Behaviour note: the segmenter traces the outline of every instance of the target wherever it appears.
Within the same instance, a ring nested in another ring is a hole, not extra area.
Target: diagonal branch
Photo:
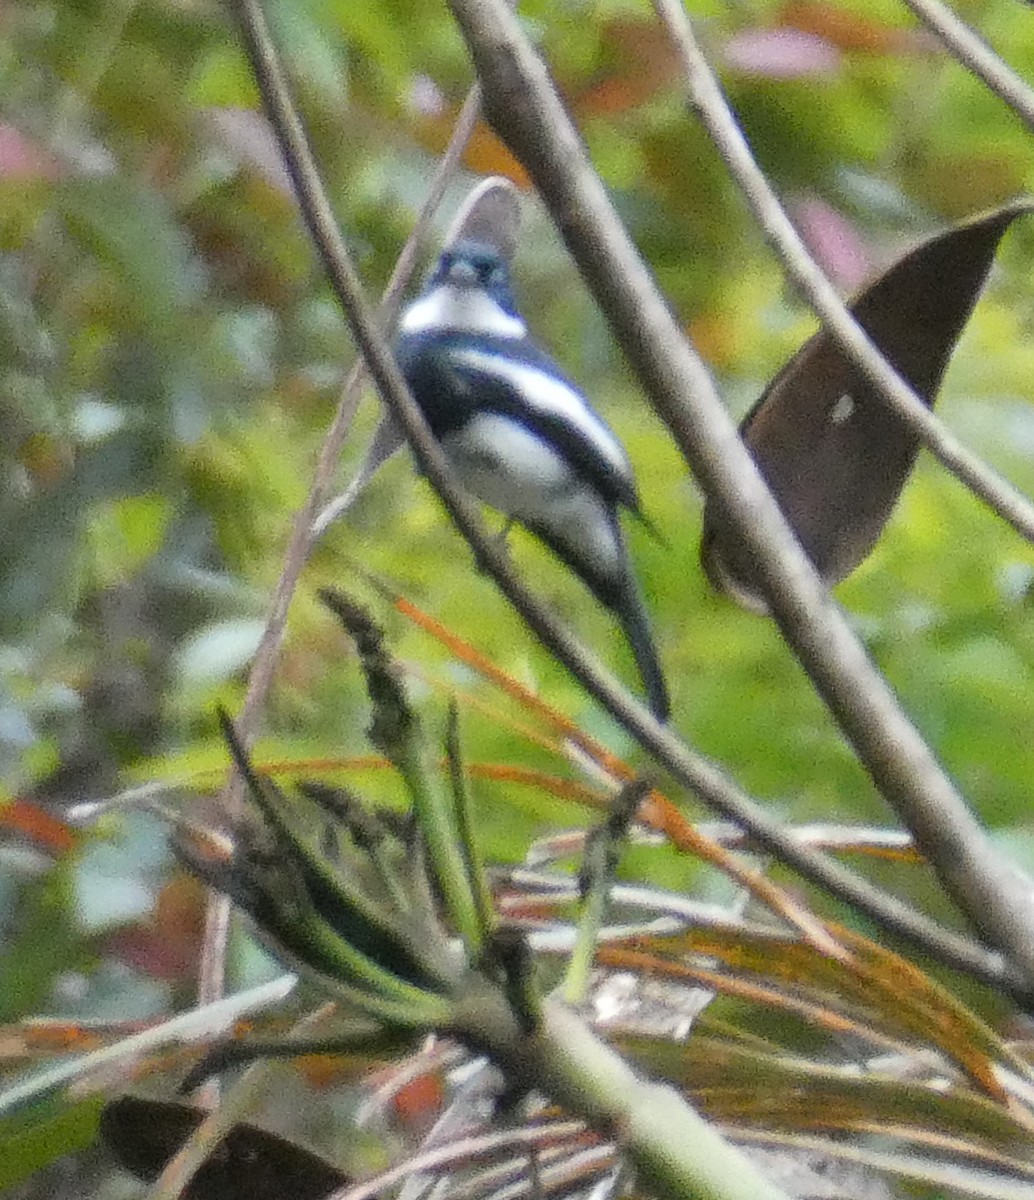
[[[693,107],[793,283],[813,308],[842,350],[874,386],[881,398],[897,413],[938,460],[1028,541],[1034,541],[1034,504],[963,445],[886,360],[850,312],[807,249],[758,164],[695,37],[691,23],[679,0],[652,0],[679,54]],[[930,0],[905,0],[912,4],[926,4]]]
[[[707,370],[683,334],[617,216],[550,79],[546,67],[503,0],[449,0],[474,59],[491,122],[534,179],[560,231],[658,415],[665,421],[689,466],[753,555],[779,627],[882,794],[909,828],[949,894],[971,922],[1034,986],[1034,889],[1015,867],[1006,864],[902,709],[798,545],[725,410]],[[639,726],[644,742],[667,763],[674,748],[654,723]],[[687,766],[680,747],[677,753],[680,770]]]
[[[1034,90],[995,53],[978,35],[939,0],[903,0],[912,13],[940,39],[952,56],[979,78],[1034,132]]]
[[[748,797],[716,765],[689,749],[614,682],[514,576],[506,556],[486,533],[469,500],[456,485],[441,450],[430,433],[370,315],[356,273],[327,202],[305,135],[297,119],[257,0],[237,0],[248,46],[266,105],[300,199],[307,227],[328,270],[329,277],[380,393],[407,436],[421,466],[474,551],[479,566],[488,571],[537,637],[620,723],[685,785],[710,805],[751,832],[757,842],[807,878],[851,903],[858,903],[884,927],[921,946],[928,953],[991,984],[1029,998],[1034,992],[1027,973],[998,954],[949,932],[826,857],[803,846]],[[729,432],[717,449],[716,470],[730,446],[746,455],[715,396],[716,407]],[[652,291],[647,297],[650,310],[668,312]],[[769,517],[786,546],[787,534],[780,518]],[[747,470],[757,489],[761,483],[747,457]],[[581,146],[575,140],[572,162],[582,162]],[[633,255],[629,267],[642,276],[644,268]],[[671,345],[683,345],[677,332]],[[490,28],[498,14],[489,11]],[[604,210],[603,220],[615,220]]]
[[[250,669],[244,703],[236,722],[244,746],[249,746],[255,735],[283,643],[289,607],[303,569],[319,536],[313,522],[330,497],[343,446],[349,433],[367,377],[361,356],[348,373],[335,414],[324,438],[306,501],[295,517],[281,572],[272,596],[263,632]],[[415,268],[419,252],[431,226],[432,219],[461,160],[462,153],[478,120],[480,105],[479,91],[475,84],[461,110],[448,146],[443,154],[413,228],[397,260],[383,296],[377,320],[385,327],[392,325],[398,314],[402,297]],[[225,953],[229,931],[230,903],[223,894],[211,893],[207,908],[200,960],[198,1001],[201,1005],[216,1000],[223,992]],[[232,774],[225,799],[229,813],[240,808],[241,782],[236,772]]]

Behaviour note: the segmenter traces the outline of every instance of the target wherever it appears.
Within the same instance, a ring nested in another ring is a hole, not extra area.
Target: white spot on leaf
[[[854,413],[855,409],[855,402],[851,396],[845,393],[839,397],[831,409],[830,416],[831,423],[838,426],[846,423]]]

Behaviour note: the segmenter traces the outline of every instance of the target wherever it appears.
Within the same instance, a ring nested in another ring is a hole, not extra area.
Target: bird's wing
[[[456,343],[442,356],[441,367],[449,372],[455,389],[474,401],[479,411],[491,410],[519,422],[557,451],[610,502],[638,512],[639,504],[633,470],[621,443],[573,385],[561,375],[546,356],[529,345],[518,352],[512,345],[468,344]]]

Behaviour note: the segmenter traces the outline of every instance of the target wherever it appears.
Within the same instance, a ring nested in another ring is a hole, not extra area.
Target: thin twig
[[[707,759],[686,747],[613,680],[513,575],[507,556],[486,532],[471,503],[455,482],[443,454],[427,427],[369,313],[356,274],[328,204],[305,135],[295,115],[257,0],[239,0],[254,68],[299,197],[309,232],[328,270],[328,276],[381,395],[404,430],[419,463],[474,552],[478,565],[489,572],[532,631],[641,745],[647,748],[687,787],[721,813],[749,830],[758,843],[810,880],[862,909],[884,927],[921,946],[927,953],[994,986],[1028,997],[1033,992],[1025,972],[1007,963],[1001,955],[953,934],[825,857],[802,846]],[[739,480],[725,481],[735,506],[768,505],[762,537],[770,525],[786,554],[811,578],[810,608],[828,603],[812,571],[799,552],[715,395],[714,406],[728,431],[709,452],[713,459],[711,474],[724,468],[732,447],[739,450],[729,469],[741,468],[753,483],[745,501],[739,501]],[[664,313],[663,335],[671,347],[685,346],[663,303],[651,287],[645,296],[648,309]],[[616,219],[601,193],[593,193],[588,213],[611,225]],[[511,39],[515,32],[505,6],[494,7],[485,15],[491,30],[502,19]],[[634,252],[621,263],[641,279],[644,269]],[[581,145],[576,141],[563,149],[583,171]],[[854,658],[863,652],[849,639],[846,656]],[[679,434],[684,443],[683,414],[679,407]],[[680,361],[674,368],[675,379],[684,379]],[[623,281],[617,277],[609,285],[620,292]],[[550,118],[565,122],[562,110]],[[544,75],[535,85],[549,87]],[[769,569],[780,580],[777,567]]]
[[[498,1133],[477,1134],[453,1140],[442,1146],[420,1151],[376,1176],[361,1183],[332,1193],[326,1200],[370,1200],[389,1191],[395,1184],[406,1181],[412,1174],[436,1172],[461,1166],[467,1166],[484,1158],[493,1158],[516,1149],[565,1141],[584,1133],[586,1127],[579,1121],[557,1121],[552,1123],[509,1130]]]
[[[231,1030],[235,1023],[268,1007],[280,1005],[296,986],[297,976],[285,973],[271,981],[206,1006],[193,1009],[126,1037],[121,1037],[100,1049],[70,1059],[66,1057],[47,1069],[31,1071],[26,1078],[17,1079],[0,1092],[0,1118],[6,1118],[54,1100],[71,1101],[74,1096],[80,1101],[88,1092],[87,1079],[93,1079],[100,1087],[111,1088],[115,1079],[128,1078],[141,1061],[165,1047],[199,1042]]]
[[[659,416],[665,421],[686,461],[754,559],[780,629],[885,799],[893,806],[940,877],[947,893],[989,941],[1004,952],[1034,991],[1034,888],[994,847],[907,716],[801,550],[723,406],[710,375],[664,301],[625,231],[537,52],[503,0],[449,0],[479,71],[486,111],[495,128],[530,173],[580,269]],[[677,760],[680,776],[711,801],[712,779],[702,780],[700,766],[655,723],[643,721],[638,707],[621,702],[620,718],[668,765]],[[801,848],[780,833],[780,850],[767,832],[762,838],[783,862],[801,863]]]
[[[393,327],[399,312],[403,293],[413,275],[419,251],[427,237],[433,216],[441,203],[448,184],[460,166],[463,152],[480,118],[480,88],[473,84],[459,112],[448,146],[438,164],[420,212],[399,256],[384,293],[377,319],[383,329]],[[309,549],[324,535],[330,524],[343,514],[347,500],[354,499],[356,486],[362,482],[362,467],[340,495],[328,501],[330,474],[324,481],[326,485],[319,498],[309,530]],[[356,360],[345,383],[345,395],[357,398],[369,381],[364,358],[360,355]],[[333,454],[321,455],[321,468],[325,458],[330,460],[331,472],[339,458],[341,446],[337,445]]]
[[[305,505],[297,514],[280,579],[275,590],[264,633],[251,668],[246,696],[235,725],[246,746],[254,736],[254,726],[268,692],[283,636],[289,604],[301,572],[318,536],[311,531],[314,517],[326,502],[367,376],[363,357],[358,357],[348,375],[337,410],[323,444]],[[438,165],[417,219],[400,253],[384,293],[376,319],[381,328],[389,328],[397,318],[403,294],[413,274],[419,254],[429,232],[434,215],[455,172],[478,119],[480,108],[479,88],[475,85],[467,96],[448,145]]]
[[[755,159],[743,133],[695,37],[692,25],[679,0],[652,0],[680,56],[693,107],[793,283],[816,312],[835,341],[886,402],[942,464],[1028,541],[1034,541],[1034,504],[965,446],[887,361],[849,311],[808,250]],[[905,0],[924,4],[930,0]]]
[[[938,0],[903,0],[908,8],[943,42],[950,53],[964,66],[983,81],[987,87],[1018,115],[1030,130],[1034,132],[1034,91],[968,26]]]
[[[357,359],[346,379],[335,414],[324,440],[305,503],[295,518],[281,573],[274,590],[263,633],[251,667],[243,707],[235,721],[244,746],[251,746],[270,687],[283,641],[289,607],[303,569],[319,536],[313,529],[315,519],[330,497],[342,450],[352,424],[367,377],[362,357]],[[477,122],[480,109],[479,89],[473,86],[464,102],[448,145],[439,162],[417,219],[400,253],[384,293],[377,316],[382,328],[390,327],[397,317],[401,301],[436,212]],[[229,929],[230,902],[223,894],[211,893],[208,903],[199,965],[198,1004],[210,1003],[223,993],[225,955]],[[234,772],[225,794],[225,812],[238,812],[242,797],[241,782]]]

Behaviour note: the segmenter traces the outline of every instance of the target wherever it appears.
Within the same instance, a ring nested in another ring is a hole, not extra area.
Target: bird
[[[642,595],[618,521],[622,509],[644,520],[632,467],[622,444],[584,396],[532,337],[515,301],[507,263],[492,245],[476,241],[459,241],[445,248],[422,293],[402,312],[393,349],[408,386],[462,486],[474,496],[525,527],[566,564],[619,623],[633,653],[651,713],[664,723],[670,716],[669,696]]]

